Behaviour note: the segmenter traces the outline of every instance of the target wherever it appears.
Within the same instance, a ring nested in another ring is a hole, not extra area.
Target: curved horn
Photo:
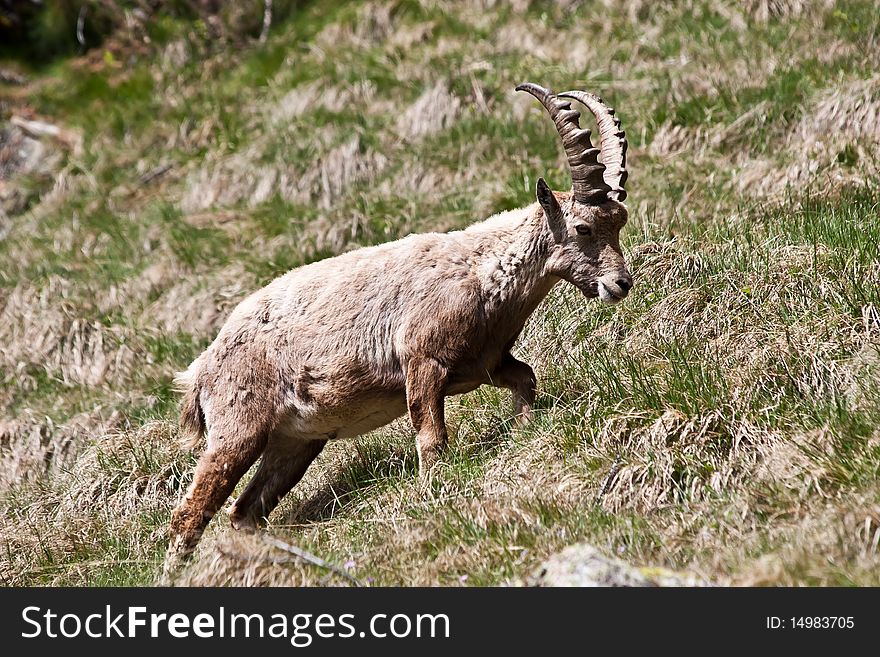
[[[604,179],[611,189],[609,197],[618,201],[623,201],[626,197],[626,192],[624,188],[628,175],[626,168],[626,159],[627,141],[619,118],[615,116],[615,110],[604,103],[600,97],[588,92],[574,90],[558,94],[558,96],[575,99],[585,105],[595,116],[599,132],[601,155],[605,166]]]
[[[555,124],[563,143],[572,177],[572,190],[575,200],[582,203],[599,204],[605,201],[611,189],[603,176],[606,166],[598,161],[599,149],[594,148],[591,142],[589,129],[581,129],[579,125],[579,112],[571,108],[571,103],[561,100],[549,90],[533,83],[523,83],[516,87],[516,91],[526,91],[537,98],[549,113]]]

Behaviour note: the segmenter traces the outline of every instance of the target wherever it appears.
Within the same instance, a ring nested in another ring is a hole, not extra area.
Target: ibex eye
[[[581,235],[590,235],[592,232],[592,228],[587,225],[576,225],[576,232]]]

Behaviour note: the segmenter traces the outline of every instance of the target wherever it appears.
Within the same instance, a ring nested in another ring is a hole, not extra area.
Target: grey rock
[[[62,159],[62,151],[59,147],[58,138],[52,135],[45,139],[29,132],[12,121],[0,125],[0,219],[17,215],[23,212],[40,197],[42,193],[51,189]],[[22,124],[55,127],[45,123],[21,121]],[[4,223],[0,220],[0,237],[4,236]]]
[[[549,558],[524,581],[525,586],[550,587],[644,587],[707,586],[709,583],[692,574],[675,572],[660,568],[642,568],[633,566],[619,559],[607,556],[590,544],[580,543],[568,547]]]

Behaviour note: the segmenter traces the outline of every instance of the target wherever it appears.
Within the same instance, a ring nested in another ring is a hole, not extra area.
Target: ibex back
[[[256,474],[228,512],[234,527],[253,527],[263,520],[300,479],[328,440],[354,437],[386,424],[407,412],[416,431],[420,474],[424,475],[437,460],[448,439],[444,419],[444,396],[465,393],[485,384],[512,389],[517,419],[528,422],[537,390],[533,369],[509,353],[529,316],[556,283],[565,279],[587,296],[614,303],[624,298],[633,284],[619,246],[619,233],[627,220],[624,198],[626,140],[618,121],[599,98],[579,90],[557,95],[530,82],[516,88],[533,94],[549,112],[562,139],[572,173],[572,191],[555,193],[539,178],[535,205],[502,213],[457,233],[412,235],[395,242],[351,252],[293,270],[245,299],[233,312],[212,344],[177,379],[184,392],[181,423],[197,444],[206,435],[208,444],[198,463],[192,484],[171,518],[168,571],[193,550],[205,528],[247,470],[262,456]],[[601,151],[591,145],[590,131],[579,128],[579,114],[564,97],[581,101],[597,118]]]

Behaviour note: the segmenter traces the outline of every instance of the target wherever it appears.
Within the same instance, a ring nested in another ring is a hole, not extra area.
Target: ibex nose
[[[600,299],[608,303],[617,303],[626,297],[632,287],[633,283],[631,275],[625,270],[607,274],[601,277],[598,282],[598,290]]]

